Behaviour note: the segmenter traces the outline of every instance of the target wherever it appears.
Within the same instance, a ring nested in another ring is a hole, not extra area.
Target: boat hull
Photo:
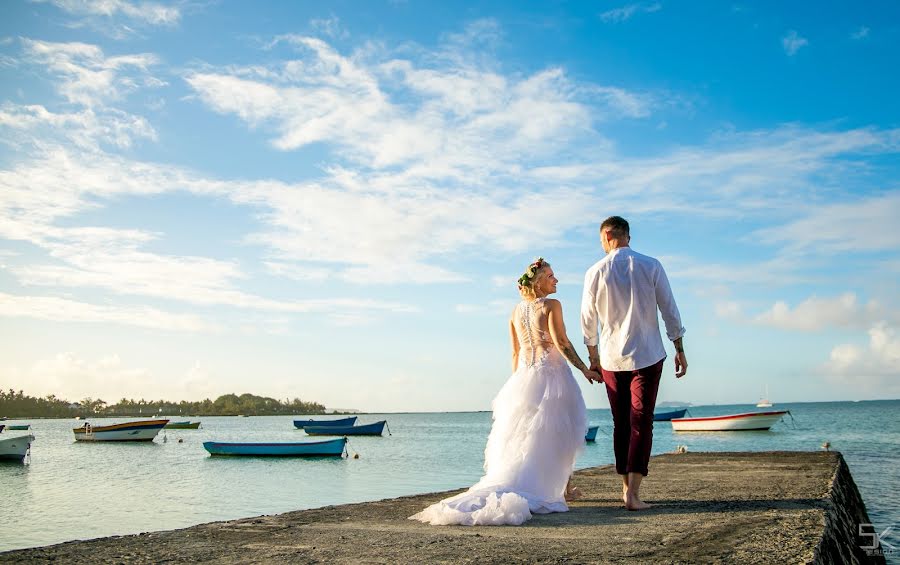
[[[356,425],[357,416],[333,420],[323,420],[319,421],[310,419],[308,420],[293,420],[294,426],[298,429],[303,429],[308,426],[311,427],[319,427],[334,426],[347,427]]]
[[[380,421],[370,424],[355,426],[334,426],[312,427],[309,426],[304,428],[307,434],[315,436],[333,435],[337,436],[364,435],[381,436],[387,421]]]
[[[347,442],[346,437],[332,440],[300,443],[295,442],[289,443],[238,443],[216,442],[204,442],[203,447],[213,456],[277,457],[315,457],[342,456]]]
[[[167,424],[169,420],[149,420],[104,426],[92,426],[88,424],[80,428],[73,429],[76,441],[87,442],[101,442],[105,441],[116,442],[151,442],[162,428]]]
[[[23,435],[0,439],[0,460],[23,461],[28,453],[32,443],[35,438],[33,435]]]
[[[685,409],[664,412],[654,413],[654,421],[669,421],[673,419],[679,418],[683,418],[687,411],[686,407]]]
[[[588,442],[592,442],[596,441],[597,433],[599,429],[599,426],[590,426],[586,434],[585,439]]]
[[[774,411],[768,412],[737,414],[714,417],[673,419],[672,424],[674,431],[682,432],[703,431],[761,431],[768,430],[784,416],[789,411]]]

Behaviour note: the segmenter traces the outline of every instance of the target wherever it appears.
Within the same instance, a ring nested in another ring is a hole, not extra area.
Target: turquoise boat
[[[654,421],[670,421],[673,419],[683,418],[688,409],[686,408],[677,410],[665,412],[660,412],[654,413]]]
[[[333,435],[337,436],[362,435],[381,436],[387,421],[380,421],[370,424],[355,426],[306,426],[304,429],[308,435]]]
[[[31,429],[29,424],[24,424],[26,425],[10,425],[6,426],[7,431],[8,430],[27,430]]]
[[[588,442],[594,442],[596,439],[597,433],[599,429],[599,426],[590,426],[584,439]]]
[[[304,429],[308,426],[314,427],[335,426],[347,427],[348,426],[354,426],[357,419],[354,415],[353,417],[331,420],[314,420],[310,419],[306,420],[294,420],[294,426],[298,429]]]
[[[347,442],[347,438],[313,442],[248,443],[208,442],[203,443],[204,448],[213,456],[240,456],[263,457],[311,457],[342,456]]]

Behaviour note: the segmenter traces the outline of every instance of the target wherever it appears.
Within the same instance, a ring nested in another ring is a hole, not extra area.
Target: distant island
[[[212,400],[174,402],[162,400],[133,400],[124,398],[114,404],[109,404],[103,400],[87,398],[74,402],[51,395],[41,398],[26,395],[21,391],[10,390],[5,392],[0,390],[0,417],[15,418],[55,418],[123,416],[134,417],[150,417],[156,415],[210,416],[324,414],[328,412],[324,405],[314,402],[305,402],[298,398],[281,400],[249,394],[226,394]]]
[[[694,406],[691,402],[673,401],[665,401],[656,404],[656,407],[662,408],[677,407],[689,407]]]

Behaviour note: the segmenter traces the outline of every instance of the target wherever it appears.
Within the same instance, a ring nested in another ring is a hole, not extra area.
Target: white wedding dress
[[[584,447],[587,424],[585,404],[579,387],[565,359],[553,344],[548,329],[548,310],[543,298],[532,302],[522,301],[514,313],[514,323],[520,346],[518,367],[493,400],[493,423],[485,450],[484,477],[466,492],[434,504],[410,518],[435,525],[519,525],[531,518],[533,513],[565,512],[569,509],[564,498],[565,489],[578,455]]]

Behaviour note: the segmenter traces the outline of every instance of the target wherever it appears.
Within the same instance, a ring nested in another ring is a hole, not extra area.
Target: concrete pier
[[[408,516],[455,491],[308,510],[239,520],[204,524],[180,530],[81,541],[0,554],[0,563],[56,562],[65,563],[624,563],[646,562],[661,563],[885,563],[882,557],[866,555],[867,538],[858,539],[859,524],[869,522],[863,503],[843,458],[836,452],[767,452],[759,453],[691,453],[654,456],[641,494],[655,508],[640,512],[627,511],[621,501],[621,480],[610,465],[578,471],[573,481],[585,494],[567,513],[537,516],[520,527],[435,527],[408,520]]]

